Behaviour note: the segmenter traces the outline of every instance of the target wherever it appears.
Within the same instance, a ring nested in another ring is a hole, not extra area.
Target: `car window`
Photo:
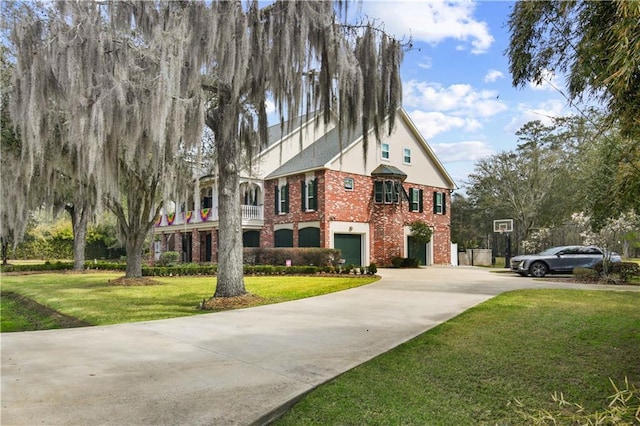
[[[549,255],[553,255],[557,253],[558,249],[557,247],[553,247],[555,248],[550,248],[538,253],[538,255],[545,256]]]
[[[592,255],[596,254],[597,255],[601,255],[602,253],[599,248],[593,247],[585,247],[584,250],[585,253],[588,254]]]
[[[563,255],[571,255],[578,254],[579,252],[577,248],[573,247],[569,247],[560,251],[558,254]]]

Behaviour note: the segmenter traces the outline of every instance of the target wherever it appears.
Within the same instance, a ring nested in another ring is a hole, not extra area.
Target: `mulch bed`
[[[241,296],[212,298],[205,300],[199,304],[199,309],[206,310],[222,310],[235,309],[255,306],[261,303],[264,299],[262,297],[248,293]]]
[[[145,277],[137,278],[130,278],[122,277],[117,279],[108,281],[109,285],[116,286],[143,286],[158,285],[162,285],[162,283],[153,279]]]

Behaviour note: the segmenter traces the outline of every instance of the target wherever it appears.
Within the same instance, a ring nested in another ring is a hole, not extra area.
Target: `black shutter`
[[[284,193],[283,195],[285,203],[284,213],[289,213],[289,183],[287,183],[284,188]]]
[[[317,178],[312,181],[313,183],[313,204],[312,208],[313,210],[317,210],[318,208],[318,180]]]
[[[409,211],[414,211],[413,198],[414,190],[415,192],[414,188],[409,188],[408,198],[409,202]]]
[[[274,194],[275,194],[274,198],[275,202],[274,201],[275,207],[275,213],[276,215],[279,214],[279,188],[277,184],[275,186],[275,190]]]
[[[437,192],[433,192],[433,213],[436,214],[438,213],[437,202],[438,194]]]
[[[444,192],[442,192],[442,213],[443,215],[446,214],[446,193]]]
[[[374,184],[374,201],[377,203],[381,203],[384,201],[383,198],[383,182],[381,181],[375,181]]]
[[[419,212],[423,212],[424,203],[423,200],[423,190],[421,189],[419,189],[419,203],[418,210]]]
[[[302,180],[301,183],[301,211],[303,211],[303,213],[306,209],[306,205],[305,201],[306,195],[306,185],[305,180]]]

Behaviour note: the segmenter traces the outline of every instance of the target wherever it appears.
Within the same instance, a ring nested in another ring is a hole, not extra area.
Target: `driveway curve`
[[[307,392],[342,373],[418,335],[476,305],[504,291],[528,288],[562,288],[639,290],[635,287],[613,287],[555,283],[524,278],[511,274],[498,274],[476,267],[429,267],[417,269],[380,269],[381,280],[372,284],[332,294],[273,305],[174,319],[84,328],[1,334],[1,421],[3,425],[243,425],[266,423]]]

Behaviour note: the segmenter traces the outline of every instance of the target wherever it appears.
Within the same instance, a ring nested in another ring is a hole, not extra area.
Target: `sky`
[[[508,60],[505,54],[509,44],[508,19],[514,5],[514,1],[457,1],[435,0],[391,1],[363,0],[359,12],[371,18],[376,18],[386,31],[401,39],[411,37],[414,47],[405,53],[402,65],[403,106],[458,186],[463,191],[469,173],[473,172],[476,161],[486,156],[515,149],[517,144],[516,131],[529,121],[539,120],[548,125],[553,117],[576,113],[556,88],[566,93],[563,79],[549,74],[548,84],[517,89],[512,86]]]

